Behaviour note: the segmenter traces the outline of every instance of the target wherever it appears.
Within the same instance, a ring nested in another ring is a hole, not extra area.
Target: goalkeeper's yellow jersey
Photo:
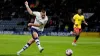
[[[84,16],[82,15],[76,14],[73,16],[74,22],[74,28],[81,28],[82,21],[84,21]]]

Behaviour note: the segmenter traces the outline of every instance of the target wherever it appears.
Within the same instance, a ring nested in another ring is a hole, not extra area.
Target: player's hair
[[[45,13],[47,11],[43,8],[42,7],[41,12]]]
[[[78,14],[78,10],[81,9],[81,14],[83,14],[83,9],[82,8],[78,8],[77,11]]]
[[[80,9],[83,10],[80,8],[78,8],[77,11]]]

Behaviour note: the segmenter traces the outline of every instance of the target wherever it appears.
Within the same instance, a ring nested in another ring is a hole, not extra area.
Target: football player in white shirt
[[[25,5],[29,14],[31,15],[35,15],[36,16],[35,21],[34,23],[30,23],[27,25],[31,27],[32,38],[27,42],[27,43],[21,50],[17,52],[17,55],[20,55],[20,53],[26,50],[32,43],[36,42],[37,45],[39,49],[39,50],[41,54],[44,49],[41,47],[39,39],[39,35],[44,29],[44,27],[48,20],[48,17],[46,16],[46,12],[43,8],[41,11],[42,12],[39,12],[33,11],[29,8],[28,3],[26,0]]]

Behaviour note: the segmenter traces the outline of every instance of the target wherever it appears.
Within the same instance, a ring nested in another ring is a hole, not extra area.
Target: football
[[[66,52],[66,56],[72,56],[73,52],[71,49],[67,49]]]

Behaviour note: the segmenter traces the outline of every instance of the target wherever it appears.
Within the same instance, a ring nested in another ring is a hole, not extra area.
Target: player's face
[[[82,9],[78,9],[78,14],[81,14],[82,13]]]
[[[45,12],[41,12],[41,16],[43,20],[44,19],[46,15]]]

